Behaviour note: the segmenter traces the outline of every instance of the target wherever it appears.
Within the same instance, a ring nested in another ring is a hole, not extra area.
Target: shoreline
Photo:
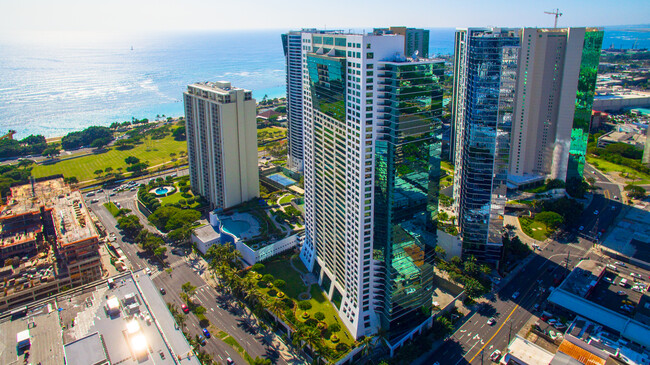
[[[53,143],[60,142],[65,135],[60,136],[45,137],[47,144]],[[166,118],[171,117],[173,123],[178,122],[178,119],[182,117],[184,118],[184,114],[179,116],[166,116]],[[286,104],[286,95],[283,94],[282,96],[273,97],[269,97],[268,100],[276,99],[280,99],[285,98],[285,106]],[[167,119],[161,120],[157,120],[153,119],[148,123],[156,123],[165,122]],[[80,131],[89,127],[84,127],[83,129],[79,129],[72,131],[66,133],[66,135],[73,132]],[[15,139],[19,140],[26,137],[31,134],[27,134],[27,136],[16,138]],[[260,108],[259,99],[256,104],[257,108]],[[100,124],[96,124],[92,126],[105,126]]]

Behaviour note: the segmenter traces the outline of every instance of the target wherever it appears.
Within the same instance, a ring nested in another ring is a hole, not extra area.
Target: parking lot
[[[605,307],[614,311],[627,315],[631,318],[633,317],[634,309],[638,304],[643,294],[648,288],[647,278],[640,278],[629,275],[632,273],[639,274],[629,269],[617,266],[618,272],[612,270],[608,267],[605,275],[597,284],[587,299],[591,301],[596,302]],[[624,285],[621,285],[622,280],[628,282]]]

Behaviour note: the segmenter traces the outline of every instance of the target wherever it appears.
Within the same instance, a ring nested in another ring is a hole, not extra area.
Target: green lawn
[[[441,161],[441,168],[449,172],[453,175],[454,170],[454,166],[449,162],[445,161]]]
[[[127,156],[135,156],[142,161],[149,161],[149,166],[153,166],[164,163],[170,163],[170,153],[176,153],[177,157],[181,151],[187,151],[187,146],[185,141],[175,141],[171,135],[169,135],[163,139],[157,140],[137,145],[133,148],[129,150],[118,150],[111,148],[105,152],[66,160],[62,160],[54,164],[48,165],[35,165],[32,171],[32,175],[36,178],[58,174],[62,174],[66,177],[70,177],[75,176],[81,182],[94,179],[98,176],[93,172],[100,169],[103,170],[109,167],[113,168],[113,172],[116,172],[118,168],[122,168],[125,174],[127,165],[124,160]]]
[[[519,220],[521,227],[525,234],[537,240],[542,241],[546,239],[551,232],[548,229],[543,223],[535,221],[529,218],[525,217],[520,217]]]
[[[283,204],[290,203],[292,199],[293,199],[296,197],[290,194],[289,194],[287,195],[286,195],[279,200],[279,204]]]
[[[630,179],[632,179],[632,176],[636,176],[635,183],[647,184],[650,183],[650,175],[642,173],[632,168],[625,166],[616,164],[599,158],[591,155],[587,155],[586,158],[588,163],[592,165],[599,170],[603,172],[621,172],[630,174]]]
[[[352,347],[355,341],[345,326],[340,319],[335,308],[318,285],[312,285],[310,292],[312,308],[306,311],[310,314],[310,318],[314,318],[315,312],[322,312],[325,316],[324,322],[329,326],[335,323],[340,324],[341,330],[336,333],[342,343],[346,343],[348,346]],[[290,298],[298,303],[298,294],[306,291],[306,287],[302,281],[298,272],[296,272],[285,257],[284,259],[267,262],[264,263],[265,267],[259,274],[269,274],[273,275],[275,279],[281,279],[286,282],[286,286],[281,290]],[[308,271],[299,259],[293,260],[295,266],[304,273]],[[303,322],[301,316],[304,311],[300,310],[296,304],[295,308],[296,318]],[[328,336],[323,342],[329,347],[335,348],[337,344],[330,341]],[[268,288],[259,288],[260,291],[265,294],[271,289]]]
[[[170,204],[174,204],[178,203],[182,199],[186,199],[194,197],[194,196],[190,189],[188,192],[184,193],[181,192],[177,181],[176,183],[175,181],[174,186],[176,190],[173,194],[160,198],[159,199],[162,205]],[[188,207],[193,208],[199,206],[199,203],[195,201]]]
[[[119,211],[119,209],[115,204],[111,202],[108,202],[103,204],[110,213],[115,217],[116,217]]]
[[[274,127],[270,127],[266,128],[260,129],[257,130],[258,140],[261,141],[269,140],[273,140],[286,137],[286,128]],[[264,136],[262,139],[261,135],[265,135]]]

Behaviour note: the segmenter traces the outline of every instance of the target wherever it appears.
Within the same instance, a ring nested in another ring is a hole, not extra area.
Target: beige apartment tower
[[[256,103],[252,96],[251,91],[231,86],[229,82],[220,81],[191,84],[184,94],[184,100],[190,179],[193,191],[205,197],[214,209],[226,209],[259,196],[259,177],[257,163]]]
[[[586,28],[524,28],[521,37],[518,71],[512,117],[512,127],[508,183],[520,187],[550,179],[566,180],[570,154],[578,85]]]

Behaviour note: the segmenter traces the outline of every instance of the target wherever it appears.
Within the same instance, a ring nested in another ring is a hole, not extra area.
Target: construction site
[[[99,251],[99,235],[80,192],[65,184],[61,175],[32,180],[29,184],[13,186],[4,206],[0,206],[0,311],[37,300],[66,289],[95,281],[102,277],[102,267]]]

